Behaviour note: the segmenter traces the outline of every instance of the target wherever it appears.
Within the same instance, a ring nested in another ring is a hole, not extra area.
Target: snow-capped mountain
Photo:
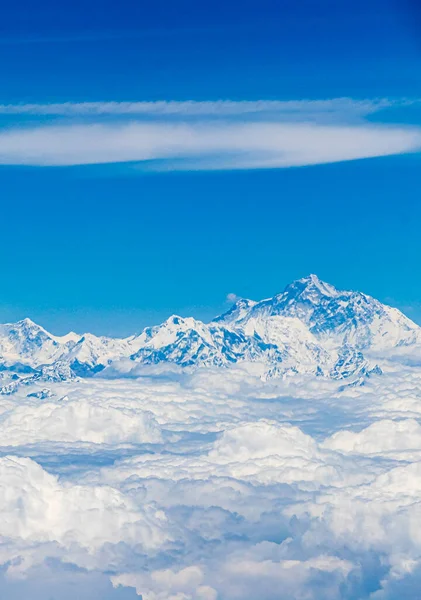
[[[51,363],[65,355],[68,351],[80,337],[76,334],[72,333],[62,337],[54,336],[28,318],[13,324],[6,324],[0,325],[0,360],[3,365],[12,365],[16,363],[22,363],[22,365],[34,366],[46,363]]]
[[[80,376],[84,376],[92,374],[100,370],[110,363],[111,361],[130,356],[138,349],[139,345],[136,341],[136,336],[132,336],[124,339],[110,338],[103,336],[97,336],[87,333],[78,339],[69,351],[66,359],[75,374]]]
[[[279,322],[286,318],[298,319],[319,342],[328,347],[337,348],[345,344],[361,349],[385,350],[401,345],[421,343],[421,328],[396,309],[385,305],[377,300],[361,292],[341,291],[322,281],[315,274],[296,281],[287,286],[283,292],[271,298],[255,303],[237,319],[235,309],[220,317],[226,323],[242,328],[247,332],[267,329],[268,319],[275,318],[275,322]]]
[[[264,379],[298,373],[309,374],[347,380],[359,380],[372,372],[379,373],[380,369],[370,357],[402,347],[421,344],[421,328],[396,309],[382,304],[377,300],[361,292],[341,291],[311,275],[288,285],[282,293],[258,302],[241,298],[225,313],[207,324],[193,318],[171,317],[159,326],[145,328],[142,333],[121,339],[71,333],[65,336],[54,336],[28,318],[13,324],[0,325],[0,371],[4,393],[12,393],[20,384],[49,380],[65,380],[70,378],[91,376],[122,358],[145,364],[171,363],[190,368],[209,366],[227,367],[238,362],[257,362],[263,365]]]
[[[250,361],[282,362],[282,350],[275,345],[265,342],[257,334],[247,335],[240,329],[228,328],[217,323],[205,324],[192,318],[184,318],[173,316],[160,326],[145,329],[143,333],[136,339],[136,343],[140,343],[140,349],[129,358],[148,364],[156,364],[160,362],[172,362],[184,367],[191,366],[226,366],[243,360]]]

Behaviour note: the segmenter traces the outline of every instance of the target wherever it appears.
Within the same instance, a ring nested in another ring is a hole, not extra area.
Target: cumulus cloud
[[[293,560],[279,560],[262,559],[257,548],[247,553],[237,553],[223,565],[219,565],[220,571],[219,577],[223,582],[223,597],[239,600],[246,597],[267,599],[295,597],[298,581],[302,588],[306,588],[306,598],[310,600],[318,598],[316,589],[310,589],[321,575],[328,575],[337,591],[353,567],[350,562],[327,556],[323,556],[305,561]],[[113,578],[114,585],[124,585],[136,588],[137,593],[147,600],[216,600],[222,596],[216,589],[203,583],[213,577],[201,567],[191,566],[176,573],[170,570],[156,571],[147,575],[125,574]],[[221,589],[221,582],[217,587]]]
[[[418,454],[421,459],[421,426],[416,420],[412,419],[402,420],[403,421],[381,420],[376,422],[359,432],[345,431],[339,431],[325,441],[323,446],[340,452],[373,455],[382,455],[393,456],[397,459],[403,453],[411,452],[414,454]],[[403,454],[402,458],[408,458],[407,454]]]
[[[142,575],[138,574],[123,574],[112,578],[113,584],[117,587],[121,585],[124,586],[134,587],[139,595],[146,600],[216,600],[218,596],[217,592],[213,588],[203,585],[204,577],[203,570],[197,566],[190,566],[176,572],[170,569],[155,571],[149,574]]]
[[[97,444],[136,443],[156,443],[162,441],[160,428],[154,417],[150,413],[125,407],[103,406],[83,400],[73,401],[64,398],[55,402],[31,403],[22,404],[0,416],[0,437],[2,446],[13,446],[29,444],[46,441],[51,442],[85,442]]]
[[[365,386],[339,391],[340,383],[302,377],[263,383],[254,371],[206,369],[194,373],[148,369],[134,372],[124,364],[109,377],[51,384],[52,397],[25,397],[39,388],[20,390],[12,397],[0,397],[0,563],[3,567],[0,591],[6,597],[23,580],[34,600],[42,600],[52,594],[69,599],[70,580],[77,587],[83,577],[92,598],[96,594],[108,599],[139,596],[148,600],[278,600],[327,598],[333,600],[416,598],[420,580],[421,538],[418,525],[421,515],[420,404],[421,374],[418,369],[391,363],[382,378],[367,379]]]
[[[7,569],[9,576],[18,576],[49,556],[68,559],[85,567],[95,564],[95,555],[109,542],[114,544],[122,542],[136,544],[153,553],[157,551],[169,538],[165,514],[152,505],[139,505],[131,498],[123,495],[118,490],[103,486],[99,487],[73,484],[63,484],[54,476],[46,472],[37,464],[28,458],[8,456],[0,458],[0,510],[2,517],[0,525],[0,534],[2,541],[0,548],[0,561],[10,563]]]

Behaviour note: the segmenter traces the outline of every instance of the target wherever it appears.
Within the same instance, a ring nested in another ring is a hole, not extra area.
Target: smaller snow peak
[[[30,318],[26,317],[18,322],[24,325],[31,326],[36,324],[30,319]]]
[[[10,334],[14,337],[25,339],[32,340],[36,338],[52,340],[56,339],[45,329],[45,328],[28,318],[25,318],[17,322],[10,324],[6,324],[6,327],[9,327]]]
[[[212,322],[219,322],[232,323],[238,321],[243,318],[246,314],[253,306],[257,304],[255,301],[249,299],[243,298],[238,298],[236,301],[228,311],[217,317]]]
[[[43,329],[33,321],[29,318],[27,317],[17,322],[16,325],[26,329],[35,329],[33,328],[39,329]]]
[[[76,343],[81,339],[80,335],[72,331],[62,336],[54,336],[54,338],[57,342],[65,344],[70,343]]]
[[[195,326],[195,320],[191,317],[184,318],[175,314],[170,316],[167,320],[158,327],[161,328],[172,329],[170,330],[177,329],[187,329]]]
[[[226,317],[228,315],[236,314],[237,315],[245,313],[248,309],[252,308],[256,303],[257,302],[244,298],[238,298],[231,308],[225,313]]]
[[[31,340],[38,339],[53,339],[53,336],[42,327],[28,318],[26,318],[14,323],[4,325],[9,329],[9,333],[12,338],[21,339]]]

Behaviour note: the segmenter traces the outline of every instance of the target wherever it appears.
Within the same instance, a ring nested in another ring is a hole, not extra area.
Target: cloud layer
[[[336,382],[302,376],[263,383],[246,365],[228,370],[205,368],[190,374],[177,369],[139,369],[136,373],[122,369],[112,376],[51,384],[50,394],[29,395],[40,391],[35,385],[0,400],[0,563],[3,567],[0,593],[13,597],[14,590],[31,590],[31,600],[41,600],[54,594],[66,599],[73,584],[108,599],[141,597],[148,600],[286,600],[292,598],[311,600],[394,600],[417,597],[421,570],[421,538],[418,525],[421,514],[421,370],[390,363],[383,376],[368,380],[365,386],[342,390]]]
[[[191,169],[235,169],[280,168],[336,162],[414,152],[421,148],[421,128],[369,123],[366,117],[383,109],[395,107],[393,103],[387,100],[367,101],[354,101],[347,98],[323,101],[197,102],[70,103],[46,105],[0,105],[0,113],[12,119],[0,132],[0,164],[42,166],[63,166],[120,163],[139,163],[143,168],[180,170]],[[37,117],[42,120],[25,126],[13,119],[17,116]]]

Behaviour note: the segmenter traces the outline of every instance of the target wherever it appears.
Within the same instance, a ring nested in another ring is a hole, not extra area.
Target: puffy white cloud
[[[109,543],[116,544],[123,542],[141,547],[144,551],[155,552],[170,539],[166,517],[162,510],[153,505],[139,505],[135,500],[110,487],[61,483],[56,476],[49,474],[31,459],[13,456],[0,457],[0,512],[2,516],[0,523],[0,560],[3,564],[13,559],[7,570],[10,575],[17,575],[49,556],[57,556],[87,567],[95,564],[93,556]]]
[[[251,459],[257,459],[272,456],[276,456],[289,458],[300,457],[311,459],[315,457],[317,452],[317,446],[314,440],[310,436],[303,434],[299,428],[286,425],[279,425],[275,422],[262,421],[248,424],[224,431],[221,437],[214,445],[209,457],[216,462],[222,463],[235,462],[244,463]]]
[[[339,431],[329,438],[323,443],[323,447],[346,453],[352,453],[361,454],[399,457],[403,453],[405,453],[402,458],[409,458],[407,453],[418,454],[418,458],[421,459],[421,426],[415,419],[408,419],[400,421],[384,420],[377,421],[368,427],[359,432],[345,431]]]
[[[14,446],[44,442],[87,442],[97,444],[136,443],[154,443],[162,441],[160,428],[153,416],[149,412],[141,411],[127,407],[104,406],[83,400],[71,401],[64,398],[54,402],[50,401],[36,404],[22,404],[4,413],[0,418],[0,437],[2,446]]]
[[[319,596],[318,581],[323,580],[329,584],[324,586],[324,597],[340,598],[341,588],[354,566],[348,561],[329,556],[323,555],[305,560],[271,560],[263,557],[243,556],[236,555],[228,560],[223,569],[223,573],[226,578],[227,597],[233,600],[247,597],[268,600],[274,598],[296,598],[312,600],[317,600]]]
[[[70,599],[70,581],[77,587],[85,576],[90,597],[131,598],[137,594],[149,600],[255,600],[317,600],[321,597],[331,600],[393,600],[416,597],[421,560],[421,538],[418,525],[421,516],[420,401],[421,374],[418,369],[387,364],[384,377],[369,379],[364,387],[339,390],[339,383],[301,377],[263,383],[254,370],[243,367],[231,370],[205,369],[189,374],[178,369],[134,368],[123,363],[105,377],[50,385],[54,395],[45,399],[25,396],[33,389],[21,389],[14,397],[0,397],[0,562],[4,569],[0,592],[13,599],[13,589],[35,590],[33,600],[59,595]],[[114,588],[104,586],[106,580],[111,578]]]
[[[218,573],[216,577],[210,572],[196,565],[185,568],[177,572],[170,570],[155,571],[146,575],[134,574],[124,574],[112,578],[113,584],[135,587],[137,592],[145,600],[216,600],[221,597],[230,600],[239,600],[245,598],[284,598],[297,597],[297,589],[301,588],[306,594],[298,597],[314,600],[318,598],[316,586],[312,589],[318,578],[325,576],[329,577],[331,591],[339,592],[340,586],[354,567],[350,562],[333,557],[322,555],[316,558],[305,560],[273,560],[259,556],[259,552],[254,547],[246,553],[236,553],[223,564],[218,564]],[[208,579],[214,581],[215,588],[205,584]]]
[[[112,582],[116,587],[120,585],[125,586],[134,587],[139,595],[142,595],[143,600],[216,600],[218,596],[217,592],[212,588],[203,584],[204,578],[203,570],[197,566],[190,566],[176,572],[170,569],[161,570],[152,572],[145,575],[137,574],[122,574],[112,578]]]
[[[315,518],[310,530],[306,534],[306,543],[311,545],[316,544],[327,544],[332,550],[345,547],[357,553],[374,552],[390,565],[390,576],[395,578],[405,575],[413,570],[421,558],[421,535],[417,524],[421,516],[420,485],[421,463],[415,463],[410,465],[397,467],[378,475],[372,482],[357,486],[346,486],[341,490],[321,492],[316,502],[305,503],[300,507],[289,507],[287,513],[296,515],[309,514]]]

